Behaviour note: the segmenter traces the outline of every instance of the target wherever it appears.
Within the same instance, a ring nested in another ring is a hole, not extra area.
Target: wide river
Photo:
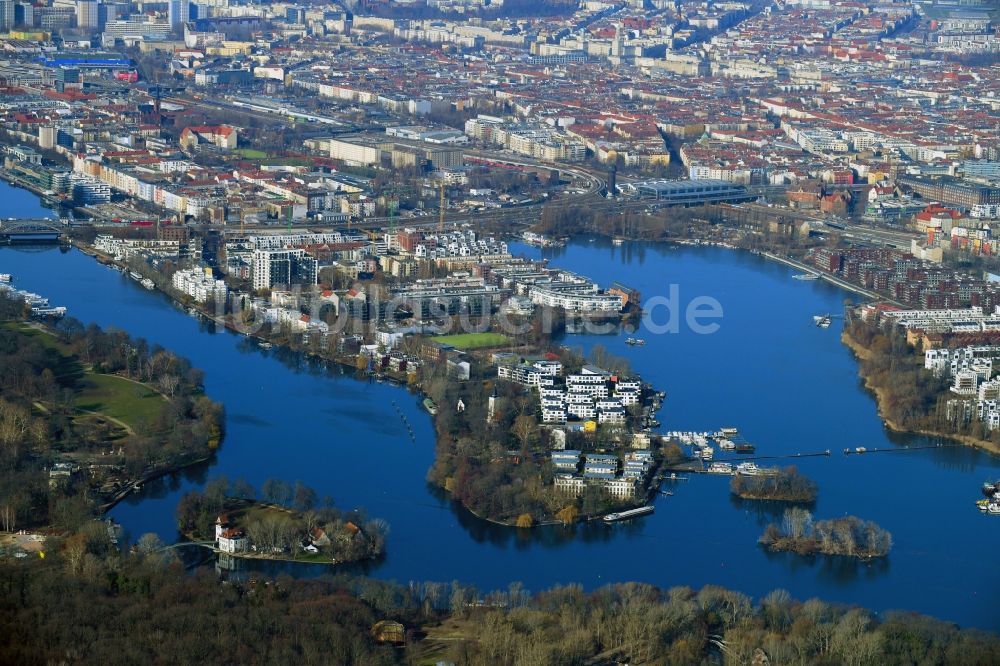
[[[847,293],[824,283],[792,280],[793,270],[729,249],[629,244],[619,247],[585,238],[548,254],[554,264],[587,274],[606,286],[617,279],[651,297],[678,285],[682,306],[698,295],[716,298],[724,310],[717,333],[699,336],[682,326],[677,334],[635,333],[648,341],[644,347],[627,347],[624,336],[568,335],[565,343],[587,347],[598,343],[630,359],[634,369],[668,395],[659,417],[665,430],[709,430],[734,424],[766,456],[833,450],[833,456],[791,460],[820,485],[816,517],[854,515],[873,520],[892,532],[896,544],[887,560],[873,563],[767,554],[755,543],[766,525],[780,516],[730,498],[727,478],[699,476],[675,484],[675,496],[657,499],[655,513],[631,524],[514,530],[481,522],[429,487],[424,478],[433,456],[432,425],[413,394],[391,385],[359,381],[275,350],[262,351],[242,336],[219,330],[185,314],[161,294],[152,292],[79,252],[47,248],[0,248],[0,272],[13,273],[17,285],[46,296],[82,321],[117,327],[184,355],[206,372],[206,392],[227,407],[227,437],[213,464],[154,483],[112,511],[134,539],[146,531],[176,540],[174,509],[181,494],[216,476],[243,477],[258,488],[269,477],[303,481],[344,508],[362,507],[391,524],[386,559],[365,569],[370,575],[399,581],[456,579],[488,590],[519,581],[532,591],[574,581],[590,588],[617,581],[645,581],[662,586],[719,584],[757,596],[782,587],[801,599],[815,597],[874,608],[915,610],[967,625],[1000,630],[996,601],[1000,586],[1000,518],[979,514],[974,505],[982,481],[1000,476],[1000,459],[973,448],[943,448],[843,456],[844,447],[893,448],[931,444],[926,438],[892,435],[883,428],[873,400],[859,383],[856,361],[839,340],[840,318],[826,331],[813,326],[812,314],[841,312]],[[3,185],[4,217],[46,215],[32,195]],[[413,442],[392,402],[399,404],[416,434]],[[292,567],[289,572],[315,576],[320,567]],[[535,257],[542,251],[518,246],[515,250]]]

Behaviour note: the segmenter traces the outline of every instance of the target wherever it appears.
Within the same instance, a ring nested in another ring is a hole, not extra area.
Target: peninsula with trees
[[[897,431],[944,437],[996,453],[1000,452],[1000,428],[992,426],[1000,417],[991,419],[988,407],[992,395],[1000,395],[1000,385],[992,376],[992,364],[1000,355],[997,339],[992,333],[969,334],[963,333],[945,334],[902,331],[889,320],[876,315],[863,317],[852,311],[850,320],[845,327],[842,339],[859,360],[859,373],[865,385],[874,395],[886,426]],[[958,360],[955,372],[951,362],[954,358]],[[991,369],[971,369],[973,364]],[[959,374],[970,384],[962,385]],[[987,409],[979,410],[981,401]],[[983,397],[979,400],[981,384]],[[970,357],[963,363],[961,357]]]
[[[23,302],[0,298],[0,527],[7,531],[31,527],[75,528],[105,510],[147,480],[210,458],[220,445],[224,432],[223,407],[203,394],[203,373],[171,352],[116,330],[107,331],[66,318],[51,326],[25,319]]]

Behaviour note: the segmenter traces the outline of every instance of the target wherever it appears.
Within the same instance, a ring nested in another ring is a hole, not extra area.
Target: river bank
[[[941,432],[932,430],[907,428],[885,416],[888,396],[884,389],[875,385],[863,373],[859,366],[858,375],[863,379],[865,388],[875,397],[879,415],[886,427],[895,432],[915,434],[948,439],[976,448],[984,450],[996,455],[1000,455],[1000,445],[991,441],[978,439],[967,435]],[[871,352],[844,330],[841,335],[841,340],[859,359],[866,360],[871,358]]]
[[[138,479],[125,483],[124,487],[109,500],[98,508],[101,515],[108,513],[131,494],[139,492],[145,484],[150,483],[164,477],[182,472],[188,469],[207,463],[212,460],[213,456],[207,456],[189,461],[176,464],[150,471]]]

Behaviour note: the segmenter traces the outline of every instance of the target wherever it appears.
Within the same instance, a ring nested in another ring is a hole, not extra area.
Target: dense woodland
[[[160,348],[132,338],[119,331],[103,331],[95,326],[85,327],[70,318],[47,330],[27,329],[19,322],[21,305],[0,298],[0,316],[7,319],[0,327],[0,512],[5,518],[0,528],[13,529],[45,525],[74,528],[91,516],[99,495],[81,477],[50,488],[47,471],[55,462],[96,456],[104,470],[119,470],[118,475],[136,478],[149,471],[171,467],[207,457],[223,435],[223,408],[200,393],[202,377],[188,362]],[[154,419],[135,432],[125,435],[120,427],[81,414],[76,403],[77,392],[89,373],[117,375],[149,385],[162,394],[162,407]],[[103,458],[111,440],[122,454]]]
[[[78,543],[42,560],[0,562],[0,664],[81,663],[93,664],[188,663],[379,665],[432,663],[443,660],[471,666],[606,664],[761,664],[765,655],[771,664],[1000,664],[1000,641],[997,636],[912,614],[888,612],[876,617],[867,611],[810,600],[800,604],[780,589],[758,600],[717,587],[660,589],[642,584],[621,584],[586,592],[574,585],[530,596],[518,585],[490,595],[459,584],[399,584],[342,576],[317,580],[268,579],[222,582],[208,569],[186,574],[178,562],[151,547],[126,557],[111,549],[100,524]],[[378,643],[371,629],[382,619],[401,622],[405,640],[397,646]]]
[[[791,466],[772,474],[762,474],[752,475],[738,474],[731,479],[730,488],[732,493],[744,499],[784,501],[808,503],[815,501],[818,492],[816,483],[798,472],[797,468]]]

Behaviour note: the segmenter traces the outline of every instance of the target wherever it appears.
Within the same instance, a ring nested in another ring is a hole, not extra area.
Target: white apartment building
[[[228,294],[228,288],[224,280],[217,280],[212,276],[211,269],[203,269],[197,269],[177,270],[172,277],[172,284],[175,289],[192,297],[196,302],[201,303],[212,300],[219,304],[226,301]]]

